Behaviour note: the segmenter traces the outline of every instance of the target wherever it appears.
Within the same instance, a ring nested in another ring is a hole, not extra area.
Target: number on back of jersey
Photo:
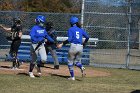
[[[80,38],[79,33],[79,31],[76,31],[76,38],[79,39]]]

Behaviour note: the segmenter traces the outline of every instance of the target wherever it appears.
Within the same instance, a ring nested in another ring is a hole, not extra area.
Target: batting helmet
[[[70,19],[70,23],[73,24],[77,23],[79,20],[77,17],[71,17]]]
[[[38,15],[36,19],[35,18],[36,23],[45,23],[46,19],[43,15]]]

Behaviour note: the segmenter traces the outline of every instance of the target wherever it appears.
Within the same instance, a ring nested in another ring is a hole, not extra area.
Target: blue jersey
[[[87,39],[89,39],[89,37],[86,32],[82,29],[76,26],[74,26],[68,29],[68,41],[71,43],[77,44],[81,44],[84,42],[82,40],[83,36]]]
[[[30,34],[31,38],[31,42],[33,43],[44,42],[44,40],[45,38],[51,42],[55,42],[54,41],[47,33],[45,29],[46,28],[43,28],[37,25],[36,25],[32,27]]]

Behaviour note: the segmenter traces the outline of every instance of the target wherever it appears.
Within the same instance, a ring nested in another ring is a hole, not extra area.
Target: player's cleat
[[[83,77],[87,76],[86,75],[85,71],[85,67],[82,66],[81,70],[82,76]]]
[[[45,63],[43,62],[41,62],[40,65],[40,67],[45,67]]]
[[[33,72],[29,72],[29,76],[32,78],[35,78],[35,75],[34,77]]]
[[[75,80],[75,77],[71,77],[69,78],[67,79],[69,80]]]
[[[37,70],[38,75],[40,78],[41,74],[41,71],[40,66],[39,68],[36,64],[35,67]]]
[[[38,74],[39,78],[41,75],[40,71]]]
[[[25,62],[20,62],[20,65],[23,65],[24,63]]]
[[[18,68],[17,67],[13,67],[10,69],[14,70],[18,70]]]
[[[55,65],[54,68],[55,69],[59,69],[59,65]]]

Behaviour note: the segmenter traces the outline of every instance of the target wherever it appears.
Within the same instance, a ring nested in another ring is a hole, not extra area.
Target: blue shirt
[[[68,41],[71,43],[77,44],[81,44],[84,42],[82,40],[83,36],[87,39],[89,39],[89,37],[86,32],[82,29],[76,26],[74,26],[68,29]]]
[[[55,42],[54,41],[47,33],[45,29],[46,28],[43,28],[37,25],[36,25],[32,27],[30,34],[31,38],[31,42],[33,43],[44,42],[44,40],[45,38],[51,42]]]

